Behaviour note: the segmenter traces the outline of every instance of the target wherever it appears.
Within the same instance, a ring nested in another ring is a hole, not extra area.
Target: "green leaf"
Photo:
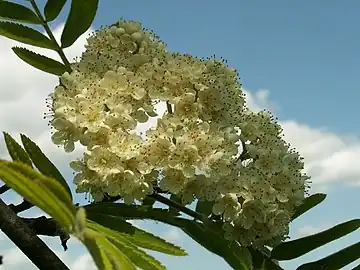
[[[123,235],[127,238],[134,244],[137,246],[147,249],[159,252],[170,255],[177,256],[187,256],[188,254],[181,248],[173,244],[166,241],[165,240],[150,233],[135,227],[135,231],[134,234],[130,235]]]
[[[261,251],[253,249],[252,247],[248,247],[251,254],[253,264],[253,268],[259,270],[282,270],[282,268],[273,260],[269,258],[268,254],[270,254],[270,250],[268,249],[269,248],[263,247]]]
[[[351,263],[360,258],[360,242],[357,243],[352,245],[339,251],[332,254],[320,260],[304,264],[298,267],[297,270],[308,270],[319,269],[334,270],[343,269],[343,267]]]
[[[128,258],[124,252],[123,252],[107,239],[100,234],[98,234],[100,235],[94,239],[96,239],[96,243],[99,247],[99,248],[104,250],[106,253],[111,263],[113,268],[109,268],[109,269],[113,269],[136,270],[136,268],[132,261]]]
[[[19,161],[24,163],[32,167],[32,163],[26,151],[8,134],[9,133],[3,132],[5,141],[8,151],[9,154],[14,161]]]
[[[52,49],[56,49],[56,46],[52,40],[51,40],[41,33],[29,27],[21,25],[16,23],[6,22],[0,22],[0,34],[8,38],[27,44],[43,48]]]
[[[30,9],[26,7],[19,4],[6,1],[0,1],[0,18],[3,19],[21,22],[35,24],[41,24],[41,22],[34,12]]]
[[[301,205],[300,205],[295,209],[295,213],[293,214],[292,219],[293,220],[300,216],[325,200],[326,196],[326,194],[318,193],[305,198]]]
[[[95,232],[89,229],[86,229],[85,238],[84,240],[83,238],[83,242],[87,248],[93,259],[96,265],[99,270],[113,270],[114,268],[110,260],[108,255],[105,251],[105,250],[99,247],[96,241],[97,238],[102,237],[102,236]]]
[[[12,49],[17,56],[25,62],[34,67],[45,72],[59,76],[60,76],[67,71],[66,66],[61,63],[57,61],[42,55],[35,53],[24,48],[17,47],[13,47]]]
[[[49,22],[57,18],[57,17],[60,13],[66,2],[66,0],[48,0],[44,8],[44,14],[47,22]]]
[[[64,229],[71,225],[75,216],[75,209],[66,193],[66,192],[60,184],[45,176],[36,171],[27,165],[16,161],[12,162],[0,161],[0,178],[4,181],[6,185],[13,189],[28,201],[37,206],[50,215],[64,227]]]
[[[72,0],[71,6],[70,8],[70,12],[65,23],[65,24],[61,38],[62,49],[70,46],[84,33],[89,29],[95,17],[97,11],[98,5],[98,0]]]
[[[127,205],[122,203],[103,202],[101,203],[97,203],[86,205],[85,208],[87,212],[89,217],[93,214],[103,214],[107,215],[120,217],[125,220],[134,219],[150,219],[158,221],[165,221],[170,218],[174,217],[175,215],[168,212],[168,210],[146,206]]]
[[[202,213],[203,214],[207,216],[207,217],[211,215],[212,213],[213,202],[207,201],[198,201],[196,205],[196,212]]]
[[[111,216],[101,213],[96,213],[88,211],[88,208],[84,208],[87,210],[87,218],[92,221],[102,225],[110,229],[116,230],[117,231],[123,233],[133,234],[135,231],[135,227],[134,227],[124,219],[115,216]]]
[[[37,145],[27,137],[25,135],[21,134],[21,139],[24,147],[36,167],[39,171],[45,175],[53,178],[59,182],[65,189],[72,200],[72,194],[70,189],[66,181],[59,171],[54,165],[43,153]]]
[[[123,235],[119,233],[94,222],[89,221],[88,226],[89,228],[105,235],[111,243],[115,246],[129,258],[134,264],[142,269],[151,270],[162,270],[167,269],[163,265],[151,256],[150,256],[143,251],[137,248],[133,243],[126,239]]]
[[[125,241],[128,239],[124,238],[120,242],[119,239],[113,238],[110,239],[110,242],[120,250],[138,267],[145,270],[166,270],[166,267],[164,266],[157,260],[143,251],[139,249],[134,245],[132,245],[130,241]]]
[[[241,247],[238,243],[233,241],[231,242],[226,240],[219,234],[200,223],[196,221],[183,219],[179,218],[174,218],[174,223],[178,223],[178,226],[193,239],[203,246],[205,248],[221,257],[234,269],[240,270],[243,269],[245,270],[252,269],[252,264],[251,255],[248,249]]]
[[[107,215],[100,213],[97,214],[93,213],[88,213],[88,219],[89,219],[107,228],[111,229],[120,233],[132,243],[137,246],[171,255],[178,256],[186,256],[187,254],[184,250],[179,247],[160,238],[150,233],[133,226],[129,223],[125,222],[121,217]]]
[[[285,242],[279,245],[272,250],[271,257],[278,260],[290,260],[301,256],[309,252],[322,246],[346,235],[356,230],[360,227],[360,219],[353,219],[355,220],[348,221],[335,226],[327,230],[305,237],[291,241]]]

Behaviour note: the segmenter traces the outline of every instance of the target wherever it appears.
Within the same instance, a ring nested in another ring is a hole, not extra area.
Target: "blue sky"
[[[227,59],[229,64],[239,70],[243,85],[259,106],[276,108],[275,113],[284,124],[285,134],[293,145],[304,155],[317,190],[326,190],[328,197],[321,206],[300,218],[291,227],[292,236],[298,236],[323,229],[346,220],[359,217],[359,204],[358,193],[360,189],[360,158],[360,130],[358,119],[360,108],[358,104],[360,97],[360,34],[358,30],[360,2],[355,0],[341,1],[330,0],[276,1],[208,1],[200,0],[166,1],[162,0],[152,1],[139,0],[135,1],[102,0],[93,27],[95,29],[113,23],[121,17],[128,19],[141,21],[146,28],[150,28],[166,42],[170,50],[190,53],[197,56],[207,56],[214,55]],[[156,224],[145,224],[145,228],[171,239],[189,251],[190,256],[183,258],[160,257],[170,270],[186,269],[195,270],[204,268],[208,270],[223,269],[230,269],[223,260],[208,252],[178,232]],[[316,259],[360,239],[360,232],[354,234],[299,259],[283,264],[284,269],[294,269],[301,263]],[[19,131],[9,124],[1,121],[1,113],[6,114],[4,106],[0,111],[0,126],[2,130],[31,132],[22,127]],[[80,256],[85,250],[74,244],[72,255]],[[67,6],[57,22],[51,26],[55,27],[66,18]],[[64,165],[62,170],[71,182],[71,171]],[[7,245],[1,244],[2,251],[7,249]],[[20,101],[10,100],[19,106]],[[83,196],[79,196],[79,201],[84,202]],[[12,62],[16,58],[5,58]],[[36,1],[41,5],[46,1]],[[0,76],[0,89],[3,84]],[[64,154],[59,150],[58,156]]]

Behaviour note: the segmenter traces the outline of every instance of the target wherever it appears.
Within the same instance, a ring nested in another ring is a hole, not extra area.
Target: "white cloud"
[[[20,45],[18,43],[0,36],[0,57],[2,60],[0,63],[0,80],[1,84],[0,91],[1,98],[0,105],[0,129],[9,133],[14,137],[19,138],[18,134],[23,133],[45,148],[46,153],[51,152],[61,152],[50,142],[50,130],[47,125],[47,120],[42,119],[43,115],[47,110],[45,100],[48,94],[52,92],[54,88],[58,83],[58,77],[37,70],[21,60],[12,52],[11,47]],[[71,59],[78,55],[83,51],[86,37],[93,30],[89,30],[78,39],[73,46],[65,50],[66,55]],[[60,60],[58,55],[53,51],[41,49],[32,46],[21,44],[22,46],[39,53],[57,60]],[[7,157],[3,141],[1,138],[0,145],[0,155],[2,158]],[[60,25],[54,31],[55,37],[59,40],[64,25]]]
[[[300,124],[294,121],[283,121],[281,123],[284,129],[285,139],[291,143],[300,153],[305,159],[305,169],[312,178],[313,184],[315,188],[322,188],[333,183],[336,184],[359,185],[360,181],[360,168],[358,165],[358,158],[360,154],[360,139],[354,136],[346,135],[341,135],[322,129],[316,129],[304,124]]]
[[[312,192],[327,192],[331,190],[332,184],[349,185],[360,185],[360,168],[358,158],[360,155],[360,138],[353,135],[345,134],[338,134],[329,131],[325,128],[321,127],[312,127],[306,124],[298,122],[294,120],[283,120],[279,119],[284,131],[285,140],[291,143],[292,147],[295,147],[304,158],[305,162],[305,170],[308,175],[312,177]],[[248,105],[251,109],[258,111],[262,109],[266,109],[277,112],[278,108],[274,103],[269,102],[269,90],[260,90],[254,93],[245,91]]]
[[[270,110],[268,111],[274,112],[278,110],[279,109],[276,105],[275,103],[269,101],[269,97],[270,93],[268,89],[263,89],[259,90],[256,92],[250,92],[246,89],[242,89],[245,93],[246,103],[249,108],[250,108],[254,111],[259,111],[265,109]]]

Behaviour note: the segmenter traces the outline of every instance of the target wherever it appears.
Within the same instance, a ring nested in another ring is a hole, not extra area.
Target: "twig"
[[[65,252],[68,248],[67,247],[67,241],[70,239],[70,235],[62,229],[54,219],[45,217],[46,216],[40,216],[42,217],[32,218],[21,218],[23,222],[24,222],[38,235],[51,236],[56,237],[54,236],[59,236],[60,238],[61,244],[63,247]]]
[[[204,221],[204,218],[205,216],[190,209],[178,203],[159,194],[155,193],[151,195],[148,196],[154,198],[155,200],[164,204],[170,207],[172,207],[192,217],[201,221]]]
[[[56,46],[56,51],[59,55],[66,67],[68,72],[70,73],[72,71],[71,68],[70,63],[67,59],[61,47],[57,42],[51,30],[46,21],[42,15],[39,9],[34,0],[29,0],[29,1],[34,9],[35,12],[38,17],[42,23],[43,26],[50,39],[53,41]]]
[[[9,206],[7,206],[0,198],[0,228],[19,249],[40,269],[66,270],[70,270],[56,255],[35,233],[24,221],[13,212]]]

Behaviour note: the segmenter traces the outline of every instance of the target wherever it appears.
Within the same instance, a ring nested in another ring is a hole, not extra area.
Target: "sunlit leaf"
[[[56,49],[56,46],[54,42],[38,31],[26,26],[20,24],[9,22],[0,22],[0,35],[4,36],[11,39],[27,44],[43,48],[52,49]]]
[[[83,241],[83,242],[87,248],[93,259],[96,265],[99,270],[114,270],[114,268],[107,254],[103,249],[99,247],[96,241],[97,236],[98,237],[103,237],[97,233],[96,233],[89,229],[87,229],[85,234],[86,236]]]
[[[301,205],[300,205],[296,208],[295,212],[292,217],[292,221],[293,220],[305,213],[325,200],[326,196],[326,194],[318,193],[305,198]]]
[[[95,17],[98,6],[98,0],[72,0],[69,14],[66,21],[61,38],[61,43],[63,49],[70,46],[84,33],[89,29]]]
[[[52,177],[58,181],[65,189],[68,193],[70,197],[71,198],[72,198],[72,194],[70,189],[66,181],[59,171],[51,161],[47,158],[36,144],[27,137],[25,135],[21,134],[21,139],[24,147],[37,169],[42,173],[47,176]]]
[[[132,242],[127,239],[121,234],[115,231],[100,225],[94,222],[89,221],[88,226],[91,229],[101,233],[107,236],[111,243],[115,246],[129,258],[134,264],[142,269],[151,270],[162,270],[167,269],[163,265],[151,256],[147,254],[143,251],[137,248]]]
[[[62,195],[67,194],[63,187],[52,179],[45,176],[36,171],[27,165],[16,161],[14,162],[0,161],[0,178],[4,181],[6,185],[13,189],[28,201],[37,206],[54,218],[57,221],[66,228],[72,224],[75,214],[75,209],[69,200],[66,205],[66,197],[62,199]]]
[[[284,242],[273,249],[272,252],[271,257],[278,260],[290,260],[301,256],[307,253],[324,245],[342,237],[356,230],[360,227],[360,219],[353,219],[355,220],[348,221],[335,226],[327,230],[308,236],[291,241]]]
[[[0,18],[3,19],[21,22],[35,24],[41,24],[41,22],[36,15],[32,10],[22,5],[16,3],[5,1],[0,1]]]
[[[57,61],[47,57],[28,50],[24,48],[17,47],[13,47],[12,49],[17,56],[25,62],[34,67],[45,72],[59,76],[60,76],[65,72],[67,71],[66,66],[61,63]]]
[[[110,241],[104,237],[96,237],[96,241],[97,245],[107,253],[108,258],[109,258],[112,265],[113,265],[113,269],[134,270],[136,270],[135,264],[128,258],[124,252],[118,248]]]
[[[297,268],[297,270],[310,270],[319,269],[334,270],[343,269],[343,267],[355,261],[360,258],[360,242],[357,243],[352,245],[334,253],[320,260],[304,264]]]
[[[44,8],[44,14],[47,22],[51,21],[57,18],[57,17],[60,13],[66,2],[66,0],[47,0],[47,1]]]
[[[88,208],[84,208],[87,210],[87,218],[108,228],[116,230],[123,233],[132,234],[135,232],[135,227],[122,218],[101,213],[91,212]]]
[[[3,132],[5,141],[10,157],[15,161],[19,161],[24,163],[32,167],[32,163],[26,151],[22,148],[20,144],[17,143],[15,139],[14,139],[7,133]]]
[[[127,239],[135,245],[144,248],[160,252],[171,255],[178,256],[186,256],[187,254],[184,250],[177,246],[173,244],[166,241],[165,240],[150,233],[133,226],[129,223],[125,222],[121,217],[107,215],[100,213],[97,214],[90,211],[87,215],[90,220],[94,221],[103,226],[116,231],[120,233]]]
[[[187,256],[188,254],[181,248],[173,244],[168,242],[163,239],[143,230],[139,229],[140,228],[135,228],[135,230],[134,234],[130,235],[123,235],[126,237],[134,244],[137,246],[147,249],[175,256]]]

